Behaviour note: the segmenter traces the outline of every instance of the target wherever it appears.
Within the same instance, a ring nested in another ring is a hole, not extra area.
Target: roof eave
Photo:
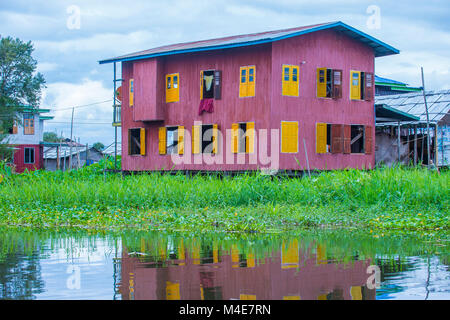
[[[117,57],[99,61],[99,64],[130,61],[146,59],[162,56],[172,55],[186,53],[217,50],[240,47],[261,44],[274,42],[318,31],[332,28],[336,28],[348,33],[350,32],[359,35],[357,39],[369,45],[374,49],[375,57],[379,57],[401,53],[399,50],[367,34],[339,21],[332,23],[322,25],[308,29],[295,32],[279,37],[263,39],[238,43],[229,44],[196,48],[169,51],[151,54],[146,54],[128,57],[127,56]],[[349,34],[353,39],[355,37]]]

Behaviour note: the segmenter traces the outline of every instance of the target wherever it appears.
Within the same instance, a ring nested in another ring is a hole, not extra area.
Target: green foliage
[[[32,56],[34,49],[30,41],[26,43],[18,39],[14,39],[10,37],[6,37],[0,39],[0,159],[4,159],[8,158],[11,150],[4,145],[8,143],[6,139],[9,129],[12,128],[14,122],[20,124],[21,120],[18,116],[17,112],[21,107],[26,106],[33,108],[38,108],[41,95],[41,89],[45,86],[45,81],[41,73],[36,73],[37,62]]]
[[[44,132],[43,136],[43,140],[46,142],[56,143],[61,141],[64,140],[60,137],[54,132]]]
[[[95,144],[94,142],[93,148],[94,148],[99,151],[101,151],[105,148],[104,144],[100,142],[96,142]]]
[[[180,174],[173,175],[157,173],[126,176],[104,173],[103,168],[114,169],[114,160],[110,158],[78,171],[64,172],[37,171],[8,177],[0,186],[0,222],[39,225],[84,225],[97,228],[116,228],[159,229],[203,232],[207,231],[276,232],[301,228],[335,227],[346,228],[362,228],[375,236],[389,232],[406,233],[415,232],[432,235],[449,232],[449,204],[450,194],[448,172],[439,173],[420,168],[382,168],[371,171],[354,170],[322,172],[310,178],[300,178],[270,177],[254,173],[222,178],[212,175],[190,177]]]

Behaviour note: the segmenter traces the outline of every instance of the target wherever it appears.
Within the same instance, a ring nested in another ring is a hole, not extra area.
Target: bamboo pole
[[[418,165],[417,164],[417,124],[415,124],[414,127],[414,166]]]
[[[427,164],[429,167],[430,163],[430,139],[429,120],[429,116],[427,102],[426,97],[424,80],[423,67],[421,67],[422,83],[422,89],[425,106],[426,110],[427,126]]]

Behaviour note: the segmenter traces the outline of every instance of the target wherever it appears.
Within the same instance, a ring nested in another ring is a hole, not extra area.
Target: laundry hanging
[[[204,78],[206,87],[206,91],[210,91],[211,90],[212,82],[213,84],[214,75],[210,75],[210,76],[205,75]]]

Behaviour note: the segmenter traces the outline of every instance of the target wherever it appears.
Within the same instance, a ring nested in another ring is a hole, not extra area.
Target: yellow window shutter
[[[218,126],[217,124],[213,124],[213,137],[212,135],[213,141],[213,148],[212,153],[217,154],[218,152]]]
[[[134,104],[134,79],[130,79],[129,82],[129,105],[131,108]]]
[[[203,98],[203,71],[204,70],[200,71],[200,100],[204,99]]]
[[[352,286],[350,290],[350,295],[351,293],[352,300],[362,300],[362,290],[361,286]]]
[[[238,140],[239,128],[239,124],[237,123],[233,123],[232,125],[231,144],[231,149],[232,153],[238,153]]]
[[[325,68],[318,68],[317,71],[317,97],[326,97],[326,83],[327,69]]]
[[[292,66],[291,69],[291,75],[290,94],[292,96],[299,96],[299,67],[297,66]]]
[[[246,67],[240,67],[240,74],[239,97],[245,97],[247,96],[248,78],[248,68]]]
[[[327,124],[325,123],[317,123],[316,126],[316,153],[326,153],[327,151]]]
[[[173,283],[169,281],[167,281],[166,284],[166,300],[180,300],[180,284],[178,283]]]
[[[282,139],[281,152],[286,153],[297,153],[298,151],[298,123],[296,122],[282,122]]]
[[[166,75],[166,103],[171,102],[172,97],[172,77],[170,75]]]
[[[178,129],[178,144],[177,146],[178,150],[178,154],[184,154],[184,126],[179,126]]]
[[[287,96],[290,94],[290,66],[284,65],[282,67],[282,95]]]
[[[361,73],[358,71],[351,71],[351,84],[350,82],[351,90],[351,99],[354,100],[360,100],[361,98],[361,91],[360,86],[361,80],[360,82]]]
[[[145,128],[140,128],[140,155],[143,155],[143,157],[146,153],[146,132]]]
[[[173,83],[173,87],[172,102],[178,102],[179,100],[180,79],[180,78],[178,73],[172,76]]]
[[[253,66],[248,68],[248,79],[247,92],[247,96],[250,97],[255,96],[255,91],[256,75],[256,71],[255,66]]]
[[[246,153],[254,153],[254,147],[255,127],[255,123],[253,122],[250,122],[246,123]]]
[[[162,155],[166,154],[166,128],[164,127],[160,127],[159,130],[159,154]]]
[[[200,152],[200,130],[201,126],[199,125],[194,125],[192,128],[192,153],[195,154],[199,154]]]

